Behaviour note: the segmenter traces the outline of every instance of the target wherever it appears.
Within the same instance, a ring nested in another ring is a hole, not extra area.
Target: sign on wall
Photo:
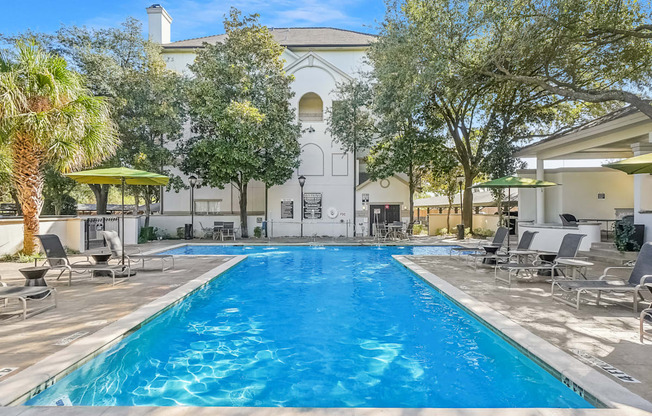
[[[369,194],[367,193],[363,193],[362,196],[362,202],[363,204],[368,203],[369,203]]]
[[[282,199],[281,202],[281,219],[291,219],[294,217],[293,208],[293,200],[291,199]]]
[[[303,211],[304,219],[322,219],[322,193],[316,193],[312,192],[310,193],[304,193],[304,202]]]

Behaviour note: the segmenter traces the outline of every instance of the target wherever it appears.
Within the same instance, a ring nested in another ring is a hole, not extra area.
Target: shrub
[[[632,238],[636,231],[635,227],[633,223],[629,221],[619,221],[614,224],[614,243],[618,251],[622,252],[629,251],[636,251],[640,249],[639,244]]]
[[[154,227],[149,226],[151,227],[144,227],[140,229],[138,240],[138,243],[141,244],[145,243],[149,241],[154,240],[156,239],[156,235]]]
[[[436,235],[440,235],[444,236],[448,234],[448,229],[444,227],[445,228],[437,229],[436,231]]]
[[[473,230],[473,234],[476,236],[481,237],[490,237],[494,235],[495,233],[495,231],[488,229],[481,228],[477,228]]]
[[[262,230],[261,227],[257,226],[254,229],[254,237],[257,238],[261,238],[262,234]]]
[[[416,223],[417,224],[413,224],[413,235],[419,235],[423,234],[426,230],[426,228],[424,224],[420,224]]]

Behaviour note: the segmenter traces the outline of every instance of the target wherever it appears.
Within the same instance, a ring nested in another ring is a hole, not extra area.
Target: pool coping
[[[469,313],[490,329],[518,348],[523,350],[541,366],[548,367],[561,376],[561,381],[574,390],[578,388],[585,394],[589,393],[589,397],[602,403],[609,409],[625,410],[629,416],[634,409],[652,413],[652,403],[637,395],[596,370],[526,329],[490,307],[485,302],[481,302],[455,286],[410,260],[407,255],[391,255],[395,260],[404,267],[421,278],[424,282]]]
[[[0,383],[0,406],[14,406],[22,404],[54,383],[118,342],[179,302],[192,294],[248,257],[244,255],[221,255],[230,259],[153,301],[148,303],[92,334],[76,341],[67,347],[55,353],[48,356],[17,374]]]

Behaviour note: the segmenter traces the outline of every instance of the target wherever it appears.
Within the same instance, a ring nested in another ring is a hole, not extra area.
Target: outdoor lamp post
[[[193,175],[192,175],[188,178],[191,189],[191,231],[193,239],[194,237],[194,212],[195,208],[194,203],[194,191],[195,187],[197,184],[197,177]]]
[[[304,211],[303,205],[304,207],[304,187],[306,179],[302,174],[298,179],[301,190],[300,214],[300,218],[301,226],[300,236],[303,237],[303,220],[304,214],[303,209]]]

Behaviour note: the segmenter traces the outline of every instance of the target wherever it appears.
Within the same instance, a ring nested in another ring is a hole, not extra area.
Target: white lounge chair
[[[142,268],[145,268],[145,261],[150,260],[159,260],[161,263],[161,271],[164,271],[170,268],[174,268],[174,255],[155,254],[147,255],[138,251],[129,253],[125,252],[125,258],[129,267],[131,268],[131,262],[142,262]],[[117,232],[113,231],[103,231],[101,232],[106,242],[108,247],[115,259],[122,259],[122,242]],[[166,268],[168,262],[172,263],[170,267]]]
[[[644,299],[643,294],[650,293],[646,286],[646,283],[652,283],[652,243],[647,242],[643,245],[634,266],[607,267],[599,278],[595,280],[584,280],[556,281],[552,283],[551,294],[554,299],[579,309],[581,295],[587,293],[592,292],[597,294],[596,304],[599,304],[602,292],[632,293],[633,299],[633,310],[638,313],[638,305],[639,299]],[[609,272],[620,269],[631,270],[628,280],[615,277]],[[562,296],[570,294],[575,294],[575,301],[571,302]],[[561,290],[555,294],[555,288]]]

